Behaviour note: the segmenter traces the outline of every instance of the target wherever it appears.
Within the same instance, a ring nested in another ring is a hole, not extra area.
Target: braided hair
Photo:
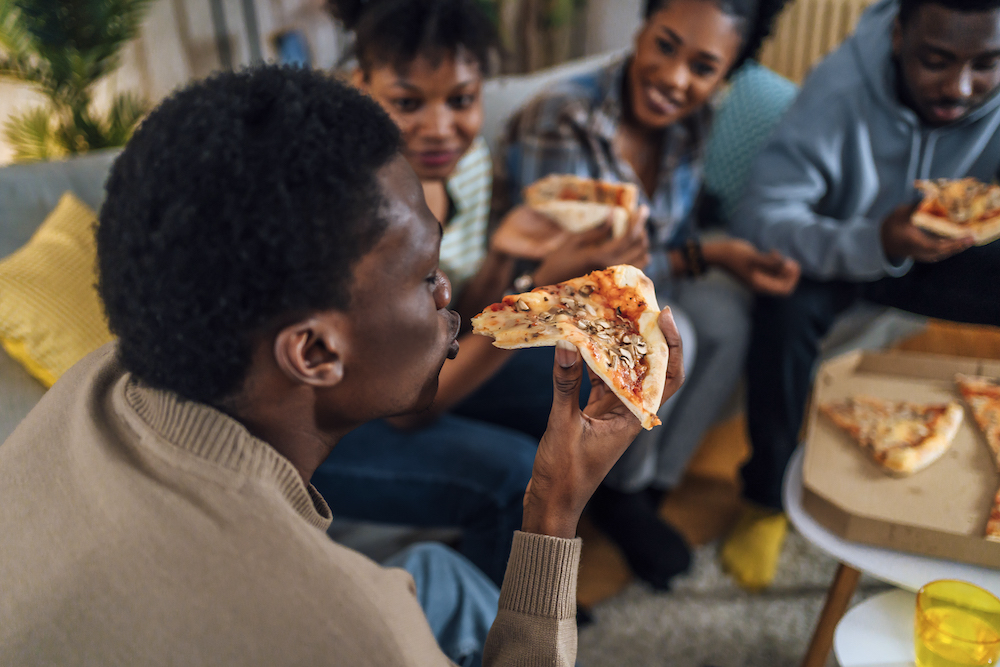
[[[705,0],[717,6],[724,14],[738,19],[743,39],[742,49],[730,71],[734,71],[748,59],[756,57],[765,39],[771,34],[775,20],[781,12],[788,0]],[[648,19],[667,5],[670,0],[645,0],[644,18]],[[914,1],[932,1],[930,0],[910,0]]]
[[[478,0],[328,0],[328,6],[333,16],[355,35],[354,53],[363,72],[367,72],[377,66],[388,64],[400,72],[419,56],[427,57],[434,65],[461,50],[472,56],[484,74],[488,73],[492,55],[498,44],[496,28]]]

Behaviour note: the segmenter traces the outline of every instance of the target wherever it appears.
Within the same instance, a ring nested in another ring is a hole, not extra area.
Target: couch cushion
[[[723,220],[728,220],[734,214],[746,183],[754,159],[797,94],[798,88],[794,83],[750,59],[732,75],[728,90],[719,102],[706,147],[704,189],[719,199]]]
[[[84,356],[111,339],[96,289],[96,249],[93,230],[97,214],[68,192],[26,245],[0,262],[0,342],[8,353],[46,386],[51,386],[62,373]]]
[[[0,168],[0,258],[7,256],[25,244],[34,232],[56,206],[65,192],[71,192],[94,211],[98,210],[104,199],[104,184],[111,166],[121,149],[110,149],[91,153],[66,160],[12,165]]]

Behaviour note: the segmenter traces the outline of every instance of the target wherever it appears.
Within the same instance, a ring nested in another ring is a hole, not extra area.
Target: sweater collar
[[[124,389],[124,401],[144,423],[159,437],[182,450],[206,462],[223,468],[243,477],[254,479],[274,487],[304,520],[323,531],[331,524],[332,514],[326,502],[312,484],[305,484],[292,464],[267,443],[251,435],[241,423],[218,410],[203,404],[187,400],[170,391],[153,389],[129,377]]]

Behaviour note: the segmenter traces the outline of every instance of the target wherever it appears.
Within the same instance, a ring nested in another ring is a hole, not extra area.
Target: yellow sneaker
[[[723,569],[732,576],[739,586],[750,591],[756,591],[767,587],[774,579],[779,558],[788,528],[788,520],[784,513],[760,506],[747,504],[736,524],[726,539],[720,551],[720,558]]]

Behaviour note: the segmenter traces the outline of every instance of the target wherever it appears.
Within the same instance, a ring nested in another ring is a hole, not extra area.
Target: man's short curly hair
[[[320,73],[303,69],[268,66],[235,73],[222,73],[172,94],[145,119],[112,168],[97,231],[99,289],[123,366],[143,382],[201,402],[216,403],[238,392],[249,366],[253,336],[313,311],[349,307],[353,267],[377,242],[387,227],[380,214],[382,198],[375,173],[398,153],[400,138],[397,128],[377,103],[346,85]]]

